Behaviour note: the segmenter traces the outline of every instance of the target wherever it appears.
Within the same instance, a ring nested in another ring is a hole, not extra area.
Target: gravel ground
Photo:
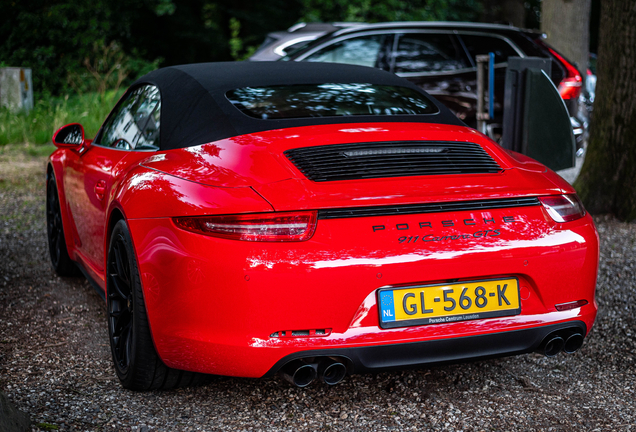
[[[459,365],[348,377],[334,388],[318,383],[300,391],[279,380],[253,380],[216,377],[204,386],[162,392],[136,393],[121,389],[110,362],[104,304],[83,278],[57,278],[49,267],[44,226],[44,174],[45,158],[26,156],[23,149],[0,148],[0,389],[33,420],[33,430],[96,431],[295,430],[463,430],[467,431],[512,430],[535,431],[596,430],[636,431],[636,226],[601,217],[596,219],[602,242],[597,298],[601,310],[592,333],[579,353],[548,358],[535,354]]]

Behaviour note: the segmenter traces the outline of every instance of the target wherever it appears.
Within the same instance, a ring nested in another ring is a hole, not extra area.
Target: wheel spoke
[[[51,227],[50,234],[50,240],[51,244],[56,244],[58,239],[59,235],[58,231],[53,227]]]
[[[115,297],[116,298],[123,301],[126,301],[128,297],[128,293],[124,293],[124,291],[120,285],[121,278],[119,278],[118,274],[114,273],[110,275],[112,284],[110,285],[115,289],[112,293]],[[124,286],[125,284],[128,289],[127,291],[129,291],[129,287],[124,281]]]
[[[121,335],[122,331],[130,322],[130,311],[127,309],[123,309],[116,312],[111,312],[110,314],[113,319],[113,334]]]
[[[123,242],[118,239],[114,249],[115,261],[117,272],[117,276],[124,281],[129,285],[128,275],[125,268],[124,263],[126,256],[125,251],[123,254],[120,248]]]
[[[58,262],[60,257],[61,257],[61,253],[63,237],[58,232],[56,233],[55,248],[55,253],[56,263],[55,262],[56,266]]]

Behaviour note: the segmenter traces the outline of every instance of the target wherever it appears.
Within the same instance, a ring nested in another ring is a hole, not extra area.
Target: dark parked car
[[[565,101],[571,116],[576,116],[578,109],[578,99],[582,89],[582,77],[575,66],[543,41],[543,34],[505,25],[450,22],[395,22],[363,25],[347,28],[334,28],[312,42],[292,51],[281,60],[288,61],[331,62],[370,66],[390,71],[413,82],[434,96],[454,112],[458,117],[471,126],[476,125],[476,56],[493,52],[495,56],[495,117],[491,124],[501,123],[503,116],[505,74],[508,56],[552,58],[551,78]]]
[[[250,58],[253,61],[275,61],[315,40],[324,35],[343,28],[349,28],[366,24],[360,23],[300,23],[291,27],[285,31],[270,32],[263,42]]]

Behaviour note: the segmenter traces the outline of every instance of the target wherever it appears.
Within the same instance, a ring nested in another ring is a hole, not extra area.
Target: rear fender
[[[254,212],[270,212],[274,209],[250,187],[230,188],[212,187],[175,177],[159,171],[141,166],[137,166],[125,174],[115,187],[109,204],[108,215],[105,226],[104,256],[106,262],[112,228],[117,219],[123,216],[123,220],[184,216]],[[104,261],[104,268],[108,265]]]
[[[250,187],[243,187],[229,188],[209,186],[183,179],[158,171],[139,166],[128,172],[116,187],[113,199],[111,203],[109,212],[117,206],[128,219],[170,217],[203,215],[272,212],[273,208],[270,204]]]

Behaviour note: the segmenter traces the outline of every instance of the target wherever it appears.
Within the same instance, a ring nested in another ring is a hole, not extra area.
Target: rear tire
[[[60,276],[77,276],[81,273],[69,256],[65,240],[64,231],[61,213],[59,196],[56,184],[55,174],[50,169],[47,174],[47,195],[46,208],[47,234],[49,250],[53,270]]]
[[[121,220],[115,224],[109,245],[107,267],[107,301],[109,337],[113,361],[117,375],[123,387],[131,390],[142,391],[182,387],[200,383],[206,375],[173,369],[165,365],[156,352],[153,342],[145,306],[138,268],[129,230],[125,221]]]

